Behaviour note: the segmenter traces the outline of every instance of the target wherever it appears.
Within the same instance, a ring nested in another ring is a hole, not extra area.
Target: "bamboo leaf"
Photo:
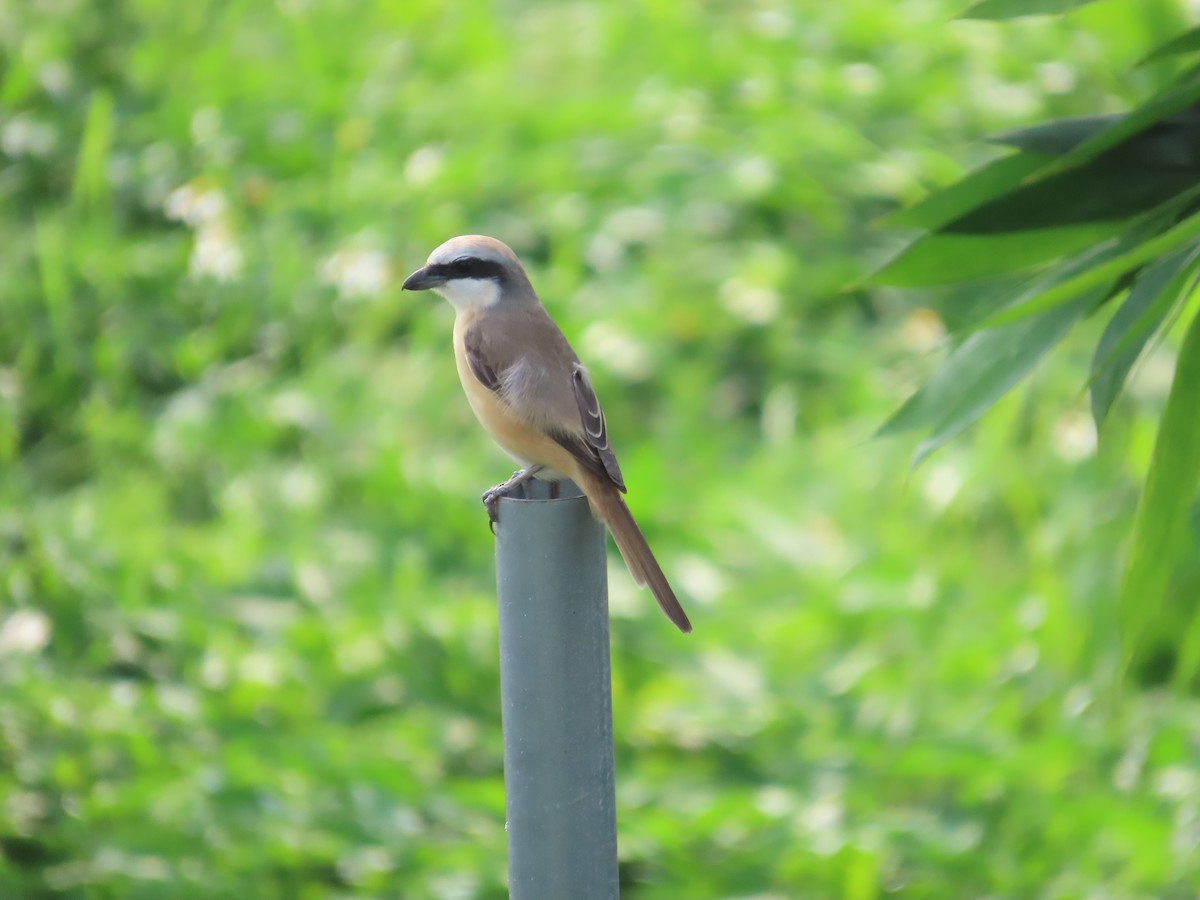
[[[960,18],[998,20],[1037,15],[1050,15],[1064,13],[1094,0],[981,0],[961,14]]]
[[[1097,428],[1101,427],[1116,397],[1122,389],[1130,371],[1148,340],[1178,300],[1185,299],[1194,287],[1200,258],[1200,247],[1189,246],[1181,249],[1153,264],[1138,278],[1125,301],[1109,321],[1097,346],[1093,359],[1090,389],[1091,409]]]
[[[917,450],[913,464],[917,465],[931,453],[971,424],[1024,377],[1045,353],[1060,341],[1075,323],[1091,309],[1099,297],[1097,293],[1004,327],[974,333],[952,351],[936,374],[881,427],[879,435],[888,435],[921,428],[929,428],[930,434]]]
[[[1044,175],[1078,166],[1127,141],[1155,124],[1187,110],[1200,100],[1200,71],[1195,70],[1173,87],[1161,92],[1108,127],[1101,130],[1078,144],[1045,169]]]
[[[1200,349],[1200,312],[1190,322],[1178,356],[1173,383],[1162,416],[1145,484],[1136,514],[1130,551],[1121,587],[1119,603],[1121,625],[1123,662],[1126,669],[1135,658],[1149,625],[1159,613],[1170,575],[1188,536],[1188,511],[1194,497],[1200,473]]]
[[[1185,167],[1141,165],[1129,158],[1126,152],[1114,151],[1074,169],[1056,173],[1016,188],[990,201],[943,227],[944,232],[979,234],[989,234],[1058,228],[1088,223],[1130,219],[1192,191],[1200,184],[1200,166]]]
[[[1189,687],[1200,673],[1200,608],[1193,605],[1191,620],[1181,642],[1172,682],[1177,690],[1184,691]],[[1200,547],[1200,501],[1193,504],[1190,515],[1190,540],[1193,547]]]
[[[1081,143],[1121,120],[1124,116],[1120,114],[1065,118],[1035,125],[1027,128],[999,133],[988,138],[989,142],[1018,149],[1025,152],[1057,157],[1071,150]]]
[[[932,193],[912,206],[894,213],[886,218],[886,225],[898,227],[917,227],[935,230],[1016,186],[1027,176],[1045,166],[1050,157],[1034,153],[1016,153],[997,159],[970,173],[954,184]]]
[[[1140,66],[1165,59],[1173,56],[1188,54],[1200,51],[1200,27],[1195,27],[1158,46],[1135,64],[1135,66]]]
[[[1068,302],[1082,293],[1103,284],[1110,284],[1126,273],[1158,257],[1200,238],[1200,213],[1191,216],[1167,231],[1130,249],[1049,287],[1041,292],[1028,294],[1016,304],[1005,308],[984,321],[982,327],[993,327],[1016,321],[1025,317]]]
[[[1126,167],[1171,168],[1197,167],[1200,163],[1200,116],[1194,106],[1154,123],[1119,144],[1095,156],[1092,162],[1107,160],[1112,164]],[[1087,118],[1058,120],[1018,131],[1003,133],[989,139],[994,143],[1014,147],[1026,153],[1039,154],[1045,157],[1061,157],[1122,120],[1124,116],[1097,116]],[[1048,166],[1050,174],[1060,167]],[[1047,172],[1036,172],[1040,178]],[[1086,160],[1080,167],[1088,165]]]
[[[868,283],[902,286],[920,286],[972,281],[1009,273],[1029,270],[1080,251],[1120,232],[1129,226],[1119,222],[1098,222],[1062,228],[991,235],[958,234],[941,232],[925,235],[911,244],[867,279]]]

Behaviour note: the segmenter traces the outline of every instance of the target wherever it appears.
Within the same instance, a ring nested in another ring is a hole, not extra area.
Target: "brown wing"
[[[591,384],[585,368],[577,360],[572,367],[572,374],[574,394],[584,431],[584,436],[587,446],[599,461],[605,474],[622,492],[626,491],[621,471],[608,439],[604,414],[602,408]]]
[[[485,387],[494,392],[499,392],[501,385],[500,377],[493,364],[484,353],[481,329],[474,327],[468,329],[463,336],[464,350],[469,367],[477,380]]]

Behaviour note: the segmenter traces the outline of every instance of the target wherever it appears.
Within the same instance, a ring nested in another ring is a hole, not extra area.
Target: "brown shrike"
[[[499,495],[534,476],[547,480],[570,479],[585,493],[594,515],[608,527],[636,583],[650,588],[664,613],[682,632],[692,631],[689,621],[621,495],[626,489],[617,460],[608,439],[604,415],[583,365],[538,298],[517,256],[504,243],[486,236],[469,235],[452,238],[434,250],[424,266],[409,276],[402,287],[407,290],[434,290],[456,308],[453,343],[460,380],[475,416],[500,447],[525,468],[483,496],[493,520]]]

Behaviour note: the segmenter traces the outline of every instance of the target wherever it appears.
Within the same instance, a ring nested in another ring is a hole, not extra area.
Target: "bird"
[[[575,483],[587,498],[592,514],[608,528],[635,582],[650,589],[666,617],[684,633],[692,631],[692,625],[625,502],[626,485],[608,434],[605,417],[586,369],[542,303],[517,255],[502,241],[484,235],[460,235],[444,242],[403,282],[403,291],[435,291],[454,307],[453,346],[460,382],[475,416],[497,444],[523,467],[513,477],[482,495],[492,523],[496,521],[498,497],[532,477],[553,482],[566,478]]]

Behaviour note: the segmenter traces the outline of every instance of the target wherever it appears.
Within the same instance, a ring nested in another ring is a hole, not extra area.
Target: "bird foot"
[[[490,530],[495,536],[499,515],[498,503],[500,499],[512,489],[533,478],[543,467],[538,464],[516,472],[505,482],[491,488],[482,494],[481,500],[487,510]]]

